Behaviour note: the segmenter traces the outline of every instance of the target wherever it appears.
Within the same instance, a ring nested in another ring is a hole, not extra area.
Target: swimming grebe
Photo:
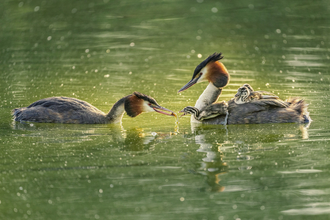
[[[189,107],[181,111],[187,114],[192,114],[191,119],[192,122],[200,122],[210,124],[248,124],[271,123],[288,123],[292,122],[307,123],[311,120],[304,100],[297,98],[290,99],[285,102],[277,98],[277,96],[265,95],[261,92],[254,92],[251,85],[243,88],[244,93],[239,90],[236,97],[228,102],[215,103],[220,95],[223,87],[229,83],[229,76],[228,72],[222,63],[221,64],[218,60],[223,58],[220,53],[214,53],[196,67],[192,79],[177,92],[183,91],[195,84],[204,81],[209,81],[209,84],[197,101],[194,107]],[[253,94],[251,100],[242,101],[238,104],[233,100],[243,100],[241,96],[249,97],[249,92]]]
[[[117,123],[121,122],[125,110],[130,117],[135,117],[144,112],[156,112],[167,115],[175,116],[175,113],[161,106],[151,97],[138,92],[132,94],[124,97],[115,103],[108,114],[105,113],[88,103],[79,99],[64,97],[53,97],[42,99],[33,103],[27,107],[13,109],[13,114],[15,121],[23,122],[26,121],[30,122],[51,123],[89,124],[102,124]]]

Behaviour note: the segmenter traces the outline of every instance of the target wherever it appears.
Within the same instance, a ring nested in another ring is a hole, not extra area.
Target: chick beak
[[[183,112],[185,114],[183,114],[179,117],[182,117],[188,114],[183,110],[182,110],[178,112],[181,113]]]
[[[172,111],[161,106],[157,105],[151,105],[151,106],[154,110],[155,111],[162,114],[166,115],[173,116],[177,117],[177,115]],[[163,112],[166,111],[168,112]]]
[[[194,78],[191,80],[184,86],[178,91],[178,93],[183,91],[189,88],[195,84],[196,84],[198,80],[200,77],[201,76]]]

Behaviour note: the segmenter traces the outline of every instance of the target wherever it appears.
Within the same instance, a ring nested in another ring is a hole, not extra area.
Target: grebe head
[[[190,106],[185,107],[183,110],[182,110],[178,112],[183,113],[180,117],[184,116],[188,114],[195,115],[197,118],[199,114],[199,110],[197,108]]]
[[[159,105],[155,99],[151,97],[144,94],[138,92],[134,92],[132,95],[128,96],[126,100],[125,101],[125,110],[127,114],[131,117],[135,117],[144,112],[156,112],[167,115],[172,116],[176,116],[174,112]],[[163,112],[166,111],[168,112]]]
[[[221,88],[222,88],[228,84],[229,80],[229,76],[228,72],[226,68],[222,63],[218,61],[222,59],[221,53],[214,53],[208,57],[196,67],[192,78],[189,82],[178,91],[179,92],[183,91],[195,84],[198,83],[206,81],[212,82],[216,87]]]
[[[245,84],[239,88],[235,96],[234,100],[236,104],[242,104],[247,102],[247,98],[250,96],[251,92],[251,90],[253,91],[252,87],[248,84]]]

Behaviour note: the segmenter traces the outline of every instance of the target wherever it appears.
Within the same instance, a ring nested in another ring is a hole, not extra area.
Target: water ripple
[[[291,209],[283,211],[280,211],[283,213],[289,215],[317,215],[330,214],[330,203],[311,203],[304,206],[312,206],[310,207],[298,209]]]

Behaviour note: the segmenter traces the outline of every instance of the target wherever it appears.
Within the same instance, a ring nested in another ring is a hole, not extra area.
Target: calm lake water
[[[0,219],[198,219],[202,220],[285,219],[330,219],[330,133],[329,124],[330,2],[324,0],[260,1],[219,1],[199,0],[195,1],[111,0],[80,1],[2,0],[0,4],[0,150]],[[207,84],[201,83],[179,94],[178,90],[189,81],[196,66],[210,54],[221,51],[225,57],[223,62],[231,74],[230,84],[224,89],[220,100],[230,100],[242,84],[249,83],[256,89],[270,91],[284,99],[297,96],[303,97],[309,105],[310,114],[313,120],[309,127],[296,124],[209,126],[191,127],[189,117],[181,117],[177,133],[174,118],[154,113],[141,115],[133,119],[125,115],[121,125],[78,125],[22,123],[14,123],[10,114],[13,108],[26,106],[39,99],[52,96],[66,96],[82,99],[107,112],[117,100],[135,91],[151,95],[163,106],[177,112],[186,106],[193,105]]]

